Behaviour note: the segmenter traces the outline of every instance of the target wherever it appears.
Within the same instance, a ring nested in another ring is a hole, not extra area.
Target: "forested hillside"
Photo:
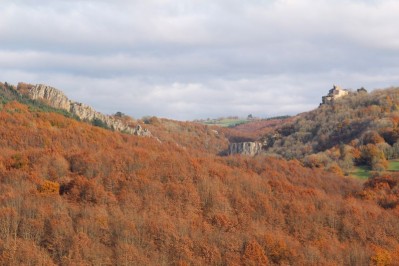
[[[254,120],[247,123],[241,124],[233,127],[225,128],[221,128],[222,132],[226,135],[230,142],[236,142],[255,141],[272,132],[284,124],[292,122],[296,118],[292,117],[284,116],[286,117],[282,117],[265,119]]]
[[[374,178],[364,185],[356,180],[319,169],[304,168],[298,160],[287,161],[266,156],[258,156],[254,158],[237,156],[221,157],[214,154],[224,143],[217,138],[218,133],[207,127],[188,123],[166,121],[146,121],[160,141],[153,137],[141,137],[115,132],[83,123],[47,109],[8,100],[0,104],[0,261],[2,265],[367,265],[389,265],[399,261],[399,238],[397,177],[389,173]],[[209,151],[203,144],[214,145]],[[197,135],[189,146],[191,135]],[[187,132],[179,136],[178,131]]]
[[[346,173],[355,165],[368,165],[372,170],[382,171],[387,168],[387,160],[399,158],[399,87],[382,90],[376,90],[370,93],[365,92],[351,93],[328,104],[324,104],[312,111],[298,115],[288,122],[281,124],[258,139],[264,143],[264,151],[268,154],[279,155],[287,159],[299,159],[308,166],[315,167],[339,167]]]
[[[223,132],[222,128],[214,126],[210,126],[197,123],[188,122],[184,122],[161,118],[153,117],[150,117],[142,119],[144,126],[150,130],[154,136],[158,138],[162,142],[173,143],[182,148],[187,148],[194,152],[200,151],[203,152],[208,152],[212,154],[217,154],[227,149],[228,145],[228,141]]]

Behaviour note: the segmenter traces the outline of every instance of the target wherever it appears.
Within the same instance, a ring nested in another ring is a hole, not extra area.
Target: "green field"
[[[233,127],[237,125],[249,122],[249,120],[245,119],[231,119],[225,118],[227,119],[219,119],[207,121],[204,122],[204,124],[209,125],[214,125],[222,127]]]
[[[356,166],[350,174],[354,177],[360,179],[367,179],[370,177],[371,173],[370,174],[371,170],[369,166],[364,165],[362,166]],[[398,172],[399,172],[399,160],[395,159],[397,160],[390,160],[388,166],[387,171]]]
[[[399,160],[392,160],[390,161],[389,162],[388,169],[386,170],[391,171],[399,171]]]
[[[351,176],[352,176],[359,179],[368,179],[370,176],[370,171],[371,169],[367,166],[359,166],[355,167],[353,172],[351,172]]]

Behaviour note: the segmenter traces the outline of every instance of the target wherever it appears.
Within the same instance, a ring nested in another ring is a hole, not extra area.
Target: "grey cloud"
[[[292,114],[317,107],[321,97],[334,83],[353,88],[364,86],[368,88],[384,87],[398,84],[399,50],[398,20],[399,2],[391,0],[320,1],[302,0],[247,1],[229,0],[208,1],[204,0],[92,1],[18,1],[2,1],[0,12],[0,35],[5,36],[0,44],[0,79],[12,82],[25,81],[35,83],[46,83],[64,90],[72,98],[90,104],[103,111],[109,113],[119,110],[137,117],[149,115],[186,119],[227,115],[246,115],[250,113],[261,116]]]

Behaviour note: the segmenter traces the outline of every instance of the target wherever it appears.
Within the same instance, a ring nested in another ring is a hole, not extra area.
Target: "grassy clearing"
[[[365,166],[359,166],[355,167],[353,172],[351,172],[351,176],[352,176],[359,179],[368,179],[370,176],[370,171],[371,171],[370,167],[363,165]]]
[[[390,161],[389,162],[388,169],[386,170],[391,171],[399,171],[399,160],[392,160]]]
[[[237,125],[249,122],[249,120],[243,119],[231,119],[225,118],[227,119],[220,119],[215,120],[205,121],[204,124],[210,125],[214,125],[222,127],[233,127]]]
[[[364,166],[360,166],[354,167],[353,171],[349,174],[353,177],[360,179],[367,179],[369,178],[371,174],[371,170],[369,166],[363,165]],[[399,160],[397,159],[395,160],[390,160],[388,166],[387,171],[398,172],[399,172]]]

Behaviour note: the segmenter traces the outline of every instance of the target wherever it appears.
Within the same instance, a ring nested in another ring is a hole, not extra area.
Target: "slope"
[[[5,84],[0,83],[0,107],[7,103],[11,101],[17,101],[30,107],[30,109],[45,112],[49,112],[58,113],[66,117],[70,117],[79,120],[79,118],[68,111],[52,107],[42,102],[31,99],[27,96],[18,92],[15,87],[11,85],[6,82]]]
[[[367,165],[376,170],[383,170],[387,167],[386,160],[398,158],[399,154],[398,134],[399,112],[399,88],[390,88],[383,90],[376,90],[370,93],[351,93],[328,104],[324,104],[315,110],[298,115],[292,121],[279,126],[274,130],[260,138],[264,146],[265,153],[276,154],[288,159],[296,158],[302,160],[306,165],[319,167],[324,166],[338,165],[347,172],[354,164]]]
[[[222,130],[218,127],[205,125],[192,122],[184,122],[161,118],[151,117],[142,119],[144,124],[152,133],[156,137],[162,142],[173,143],[182,148],[189,149],[191,153],[198,151],[206,152],[214,154],[218,154],[227,149],[228,145],[228,141]]]
[[[260,119],[249,121],[249,122],[226,128],[222,128],[220,129],[226,136],[231,143],[237,142],[241,142],[254,141],[259,139],[265,135],[276,130],[280,126],[287,123],[291,122],[294,118],[287,116],[282,117],[264,119]]]
[[[359,182],[317,169],[304,168],[297,162],[259,156],[255,158],[219,157],[205,151],[180,147],[174,143],[160,142],[153,138],[143,138],[102,129],[74,120],[53,112],[44,112],[11,100],[0,107],[0,262],[5,265],[39,264],[46,265],[189,265],[282,265],[325,265],[342,264],[363,265],[384,259],[392,261],[398,260],[399,229],[397,201],[386,206],[381,203],[384,195],[374,196],[371,183],[364,191]]]

